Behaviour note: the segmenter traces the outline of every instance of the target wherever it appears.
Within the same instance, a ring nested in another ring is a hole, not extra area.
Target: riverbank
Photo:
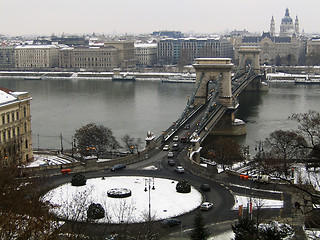
[[[112,77],[114,76],[114,72],[55,72],[39,71],[41,72],[33,71],[0,71],[0,78],[15,79],[20,79],[36,81],[43,80],[68,80],[66,79],[75,80],[87,79],[98,80],[108,80],[112,81]],[[146,80],[151,81],[174,82],[182,82],[186,83],[191,82],[195,82],[195,74],[170,73],[149,73],[127,72],[121,72],[118,74],[123,75],[136,77],[134,79],[139,81]]]

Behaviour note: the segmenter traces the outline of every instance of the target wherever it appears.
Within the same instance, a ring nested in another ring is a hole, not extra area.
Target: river
[[[76,129],[91,122],[109,127],[113,132],[117,139],[121,144],[121,138],[126,134],[136,138],[145,139],[147,131],[151,131],[157,136],[179,118],[186,104],[188,96],[191,96],[195,85],[188,83],[163,83],[159,81],[115,82],[108,80],[94,80],[90,79],[72,80],[56,80],[26,81],[22,79],[0,79],[0,86],[16,91],[26,91],[30,93],[33,99],[31,104],[33,142],[33,149],[44,148],[60,149],[60,135],[62,134],[63,148],[71,148],[72,137]],[[239,138],[241,143],[253,149],[256,141],[263,140],[273,131],[280,129],[287,130],[296,128],[297,124],[287,119],[294,113],[303,113],[308,111],[309,109],[319,111],[320,85],[297,85],[290,83],[273,83],[269,85],[269,91],[260,93],[256,92],[243,92],[240,96],[240,106],[237,112],[236,116],[246,122],[247,135]]]

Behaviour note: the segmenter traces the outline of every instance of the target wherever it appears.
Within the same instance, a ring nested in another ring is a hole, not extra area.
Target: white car
[[[213,207],[213,203],[207,202],[203,202],[200,207],[201,210],[205,210],[206,211],[212,208]]]
[[[168,151],[170,149],[169,145],[165,145],[163,148],[163,151]]]
[[[184,173],[185,171],[183,167],[181,166],[177,166],[175,169],[176,172],[180,173]]]
[[[167,157],[169,158],[173,158],[174,157],[174,153],[170,151],[170,153],[169,151]]]
[[[179,136],[174,136],[173,141],[174,142],[178,142],[179,140]]]

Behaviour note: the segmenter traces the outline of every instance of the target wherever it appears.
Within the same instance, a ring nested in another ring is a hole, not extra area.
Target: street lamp
[[[149,191],[148,194],[148,207],[149,213],[148,212],[149,223],[151,220],[151,190],[155,190],[154,182],[154,178],[152,178],[150,177],[145,179],[145,187],[144,191],[146,192]],[[151,186],[152,184],[152,188]]]
[[[260,166],[261,154],[264,150],[263,149],[263,142],[261,141],[257,141],[256,143],[255,150],[258,151],[258,157],[257,155],[258,159],[257,157],[258,161],[258,171],[259,175],[258,176],[258,181],[260,178]]]

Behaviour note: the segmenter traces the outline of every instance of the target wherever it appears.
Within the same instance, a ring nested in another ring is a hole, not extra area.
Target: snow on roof
[[[157,43],[136,43],[134,46],[134,47],[139,48],[153,48],[157,47]]]
[[[54,45],[20,45],[15,48],[17,49],[41,49],[45,48],[49,49],[58,48],[58,46]]]
[[[0,104],[1,104],[17,100],[17,97],[16,97],[12,94],[6,92],[2,90],[0,90]]]

